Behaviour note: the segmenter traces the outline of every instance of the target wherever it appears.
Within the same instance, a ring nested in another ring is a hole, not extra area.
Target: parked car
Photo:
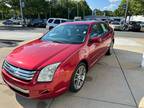
[[[5,83],[14,91],[20,95],[29,98],[50,98],[55,97],[63,93],[67,90],[69,90],[72,92],[77,92],[83,87],[88,70],[101,58],[106,54],[111,55],[114,42],[114,33],[113,29],[103,22],[87,21],[80,22],[69,22],[61,24],[53,29],[47,33],[42,37],[31,42],[21,46],[17,48],[9,54],[6,58],[3,63],[2,70],[2,76]]]
[[[141,28],[140,32],[141,31],[144,31],[144,22],[140,21],[138,23],[140,24]]]
[[[81,21],[82,19],[82,17],[76,16],[75,18],[74,16],[74,21]]]
[[[23,26],[29,22],[29,19],[25,18],[23,21],[20,17],[13,17],[9,19],[4,21],[3,24],[6,25],[23,25]],[[24,22],[25,22],[25,23],[24,24]]]
[[[44,19],[32,19],[28,24],[27,26],[30,27],[41,27],[45,28],[46,27],[46,23]]]
[[[55,27],[60,24],[68,21],[67,19],[59,18],[49,18],[47,22],[46,28],[48,28],[48,30],[49,30]]]
[[[13,25],[14,23],[14,22],[10,20],[6,20],[2,23],[5,25]]]
[[[139,23],[135,21],[130,21],[128,25],[128,26],[127,30],[132,31],[140,31],[141,29],[141,27]]]
[[[114,30],[124,30],[123,23],[115,21],[116,22],[111,22],[110,25]]]

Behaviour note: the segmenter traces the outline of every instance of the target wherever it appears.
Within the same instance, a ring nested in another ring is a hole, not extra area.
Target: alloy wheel
[[[77,90],[81,88],[82,87],[85,80],[86,74],[86,69],[84,65],[81,65],[81,67],[80,65],[76,71],[74,78],[74,86],[76,90],[77,88]]]

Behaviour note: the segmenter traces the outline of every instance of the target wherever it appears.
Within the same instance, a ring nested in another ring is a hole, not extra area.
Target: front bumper
[[[25,94],[29,94],[29,90],[23,89],[16,86],[12,84],[5,80],[3,81],[12,88],[20,92]]]
[[[55,81],[46,83],[39,83],[35,81],[34,80],[34,79],[29,82],[18,79],[14,77],[9,74],[3,69],[2,70],[2,77],[5,83],[14,91],[18,94],[27,98],[34,99],[52,98],[57,96],[61,94],[65,91],[67,90],[67,86],[62,85],[65,83],[61,84],[56,84],[56,82]]]

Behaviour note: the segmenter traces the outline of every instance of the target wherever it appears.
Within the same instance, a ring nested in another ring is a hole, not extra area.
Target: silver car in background
[[[115,30],[124,30],[124,26],[123,22],[122,22],[114,21],[116,22],[111,22],[110,26]]]

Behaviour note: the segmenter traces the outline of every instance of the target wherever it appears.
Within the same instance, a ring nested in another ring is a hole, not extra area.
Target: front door
[[[89,36],[90,40],[91,40],[95,38],[98,38],[99,40],[99,42],[90,42],[88,43],[89,51],[89,58],[88,58],[91,65],[92,65],[100,58],[103,48],[103,41],[101,37],[103,35],[103,31],[100,25],[99,24],[95,24],[91,26],[91,30],[90,37]]]

